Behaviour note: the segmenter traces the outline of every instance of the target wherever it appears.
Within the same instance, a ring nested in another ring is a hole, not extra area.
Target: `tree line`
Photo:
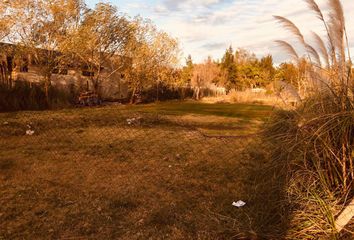
[[[53,72],[64,71],[68,66],[80,69],[84,69],[88,72],[96,72],[89,76],[94,90],[98,91],[100,85],[106,80],[107,76],[102,74],[102,68],[109,72],[108,77],[119,72],[124,74],[133,96],[138,92],[163,82],[169,82],[173,75],[174,66],[177,64],[180,50],[177,40],[166,33],[157,29],[153,22],[138,16],[132,18],[121,12],[114,5],[107,3],[99,3],[92,9],[88,8],[83,0],[15,0],[0,2],[0,41],[16,45],[16,52],[10,54],[19,56],[20,62],[15,63],[20,66],[24,64],[20,61],[30,61],[27,59],[21,59],[21,56],[31,55],[33,63],[41,65],[40,73],[43,79],[43,87],[48,98]],[[0,54],[5,55],[9,49],[2,46]]]
[[[151,20],[137,16],[132,18],[121,12],[114,5],[107,3],[99,3],[91,10],[83,0],[14,0],[0,2],[0,41],[16,45],[16,49],[0,46],[0,56],[9,53],[19,56],[19,62],[10,64],[24,66],[27,60],[39,65],[42,78],[42,85],[47,101],[50,94],[52,74],[61,72],[66,70],[68,66],[96,73],[89,76],[93,90],[99,92],[100,86],[111,76],[117,74],[123,75],[129,88],[131,103],[137,102],[145,93],[149,100],[162,100],[170,97],[175,98],[193,97],[199,99],[205,95],[206,90],[211,88],[222,93],[227,93],[233,90],[241,91],[252,88],[266,88],[277,80],[283,80],[302,88],[299,84],[299,78],[303,77],[306,69],[306,59],[301,64],[285,63],[275,68],[271,54],[258,59],[256,55],[244,49],[237,49],[235,52],[231,46],[225,52],[221,59],[214,60],[210,56],[203,62],[198,64],[194,63],[191,56],[187,57],[185,66],[179,67],[181,52],[178,41],[165,32],[158,29]],[[6,74],[6,83],[11,83],[11,74]],[[29,54],[33,57],[29,60],[21,57]],[[103,68],[108,74],[102,74]]]
[[[194,64],[191,56],[189,55],[184,66],[181,70],[180,76],[181,82],[192,87],[196,93],[194,95],[196,99],[202,98],[201,89],[210,87],[223,88],[226,94],[234,90],[239,91],[243,91],[254,88],[258,88],[266,90],[269,92],[276,92],[280,91],[278,82],[284,82],[289,84],[299,90],[306,88],[303,80],[306,76],[306,71],[310,64],[305,58],[301,58],[297,63],[293,62],[285,62],[275,66],[272,55],[267,55],[258,59],[254,53],[242,48],[235,50],[230,46],[225,52],[221,59],[213,60],[210,56],[203,62],[198,64]]]

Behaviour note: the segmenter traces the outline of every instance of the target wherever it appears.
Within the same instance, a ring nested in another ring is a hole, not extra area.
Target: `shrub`
[[[276,113],[268,124],[264,132],[266,139],[272,143],[273,151],[287,153],[278,160],[288,164],[287,190],[290,202],[294,207],[287,239],[316,239],[331,238],[336,239],[338,235],[335,223],[335,219],[341,211],[351,200],[354,196],[354,180],[353,157],[354,133],[354,107],[353,94],[354,88],[350,55],[345,54],[349,48],[347,38],[343,10],[340,0],[329,1],[329,19],[327,20],[314,0],[305,0],[324,25],[327,32],[327,45],[322,38],[315,34],[316,47],[310,46],[305,40],[299,29],[288,19],[278,16],[274,17],[293,33],[307,51],[308,58],[307,77],[301,84],[306,87],[306,92],[301,103],[296,109],[289,111],[280,111]],[[298,54],[291,44],[283,41],[277,41],[293,56],[295,61],[299,62]]]
[[[12,111],[27,110],[41,110],[57,108],[68,107],[72,104],[74,100],[73,95],[62,90],[50,88],[49,93],[49,101],[47,101],[43,88],[39,85],[27,82],[16,81],[13,87],[10,88],[6,86],[0,84],[0,112]]]

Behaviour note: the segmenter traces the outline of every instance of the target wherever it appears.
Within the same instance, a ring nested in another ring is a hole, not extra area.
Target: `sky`
[[[322,36],[325,32],[322,24],[307,7],[306,3],[301,0],[109,0],[85,0],[90,8],[100,1],[109,2],[117,6],[120,11],[131,16],[140,15],[145,18],[149,18],[162,30],[167,32],[172,36],[178,38],[182,51],[182,60],[190,54],[195,62],[200,62],[210,56],[216,59],[221,58],[225,51],[230,45],[235,49],[244,48],[254,53],[259,57],[269,54],[273,55],[275,63],[278,63],[289,60],[289,56],[273,41],[278,40],[286,40],[295,44],[292,35],[285,30],[275,22],[273,16],[278,15],[285,17],[293,21],[301,30],[306,39],[311,43],[311,30]],[[349,23],[354,22],[354,0],[342,0],[346,16],[349,39],[353,39],[350,44],[354,53],[354,27],[350,28]],[[326,13],[326,4],[328,0],[316,0],[321,7]]]

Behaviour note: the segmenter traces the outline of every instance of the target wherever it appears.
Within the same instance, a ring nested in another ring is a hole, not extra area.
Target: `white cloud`
[[[324,34],[324,28],[320,21],[307,9],[307,5],[303,1],[283,0],[245,1],[239,0],[231,3],[222,5],[219,9],[197,15],[197,18],[192,16],[191,19],[197,19],[200,21],[193,21],[177,18],[166,23],[167,29],[172,29],[177,27],[178,31],[176,31],[184,44],[186,52],[192,54],[199,62],[209,54],[219,58],[223,54],[225,47],[223,49],[209,48],[219,42],[218,46],[222,46],[221,41],[227,47],[231,42],[234,47],[244,47],[260,56],[270,53],[274,55],[276,61],[283,61],[288,57],[281,50],[274,45],[274,41],[278,39],[284,39],[293,42],[293,37],[276,23],[273,19],[273,15],[280,15],[290,18],[303,32],[308,39],[310,31],[315,31],[320,34]],[[350,0],[343,0],[343,3],[348,23],[353,22],[354,6],[354,1]],[[326,1],[318,1],[323,10]],[[349,35],[354,37],[354,32],[349,29]],[[179,23],[174,25],[175,21]],[[195,46],[199,46],[198,50]]]
[[[311,30],[324,35],[324,29],[321,23],[307,7],[306,2],[299,0],[193,0],[123,0],[123,2],[127,1],[127,4],[122,3],[120,6],[131,14],[140,13],[145,17],[153,19],[160,29],[163,29],[179,39],[183,48],[185,55],[191,54],[196,61],[201,61],[209,55],[211,55],[215,58],[220,58],[228,45],[232,44],[234,48],[243,47],[254,52],[259,56],[270,53],[274,55],[276,61],[282,61],[288,57],[278,48],[274,46],[274,40],[283,39],[293,42],[293,37],[276,23],[272,16],[279,15],[289,18],[302,30],[307,39]],[[354,0],[342,0],[348,24],[354,23]],[[325,7],[328,0],[317,0],[322,9],[326,9]],[[348,28],[349,36],[354,36],[354,28]],[[351,44],[354,45],[354,40]]]
[[[188,8],[206,8],[223,2],[225,0],[164,0],[163,3],[169,9],[174,11],[178,10],[183,11],[187,9]]]

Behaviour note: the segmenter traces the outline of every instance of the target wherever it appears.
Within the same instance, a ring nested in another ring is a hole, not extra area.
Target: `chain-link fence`
[[[151,107],[141,107],[109,106],[107,107],[74,109],[58,111],[2,113],[0,119],[0,173],[2,185],[0,195],[0,238],[8,239],[21,238],[103,239],[112,238],[124,239],[163,238],[200,236],[205,239],[230,235],[232,231],[223,229],[223,224],[215,224],[218,220],[210,217],[209,211],[227,215],[232,201],[242,194],[242,189],[233,187],[235,181],[243,172],[243,150],[252,135],[243,133],[238,120],[207,115],[184,115],[159,111]]]
[[[239,128],[230,125],[230,123],[203,121],[198,121],[198,117],[187,119],[177,116],[164,114],[153,110],[146,112],[110,108],[106,109],[97,108],[95,109],[80,109],[77,114],[74,110],[54,112],[27,112],[2,114],[0,130],[2,153],[5,157],[7,152],[16,152],[23,155],[30,154],[41,155],[59,159],[68,156],[72,159],[82,158],[95,156],[109,159],[116,158],[125,161],[132,159],[147,159],[151,158],[160,159],[176,158],[181,159],[199,158],[220,159],[231,159],[237,151],[234,146],[242,140],[252,135],[239,134],[235,131]],[[17,152],[20,148],[23,152]]]

